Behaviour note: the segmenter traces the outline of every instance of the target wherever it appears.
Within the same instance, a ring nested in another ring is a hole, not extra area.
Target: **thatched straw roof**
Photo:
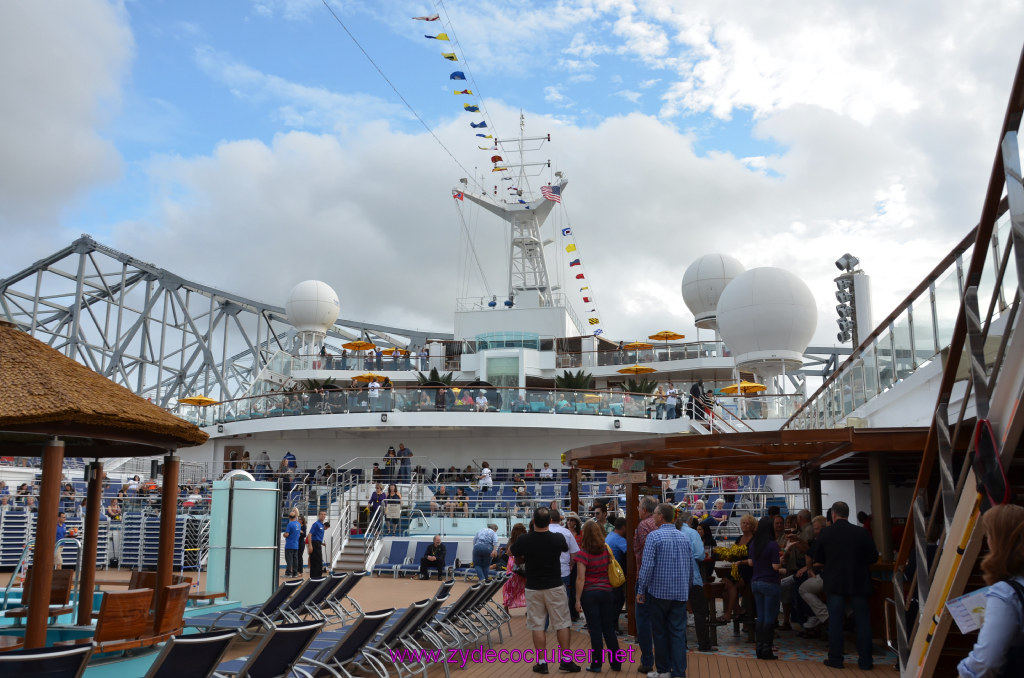
[[[127,442],[167,449],[197,445],[207,441],[208,435],[195,426],[169,413],[53,349],[6,322],[0,322],[0,431],[17,431]],[[138,455],[137,447],[132,444],[133,455]]]

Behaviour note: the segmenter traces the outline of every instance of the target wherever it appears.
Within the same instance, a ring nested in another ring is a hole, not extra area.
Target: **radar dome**
[[[780,373],[785,369],[798,369],[802,364],[802,357],[816,329],[817,313],[812,293],[805,283],[789,271],[772,267],[760,267],[743,272],[725,287],[718,302],[717,319],[721,336],[734,355],[738,366],[767,376]]]
[[[309,280],[298,283],[290,292],[285,307],[289,321],[298,332],[308,331],[324,333],[336,322],[340,312],[340,304],[338,296],[332,288],[324,282],[313,280]]]
[[[744,271],[743,265],[733,257],[722,254],[708,254],[697,259],[685,271],[682,282],[682,295],[687,306],[694,315],[696,327],[704,329],[716,329],[716,311],[722,292],[729,283]]]

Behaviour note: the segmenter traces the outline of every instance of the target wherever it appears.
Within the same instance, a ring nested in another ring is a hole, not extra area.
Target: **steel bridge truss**
[[[271,370],[274,355],[291,350],[294,333],[284,309],[196,283],[101,244],[84,235],[69,246],[0,281],[0,315],[67,356],[166,408],[172,400],[201,393],[222,401],[243,396],[265,370]],[[451,339],[452,334],[423,332],[339,319],[328,333],[328,345],[334,350],[331,340],[365,339],[383,346],[422,346],[430,339]]]

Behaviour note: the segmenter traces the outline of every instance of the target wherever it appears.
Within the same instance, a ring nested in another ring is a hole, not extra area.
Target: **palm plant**
[[[333,377],[325,379],[305,379],[298,383],[300,384],[301,390],[308,391],[315,391],[320,389],[333,387],[335,381]]]
[[[453,383],[453,372],[448,372],[443,374],[439,373],[436,367],[432,367],[429,375],[425,375],[421,372],[417,372],[417,380],[420,385],[442,383],[449,386]]]
[[[563,375],[555,377],[555,388],[565,390],[588,390],[593,389],[594,378],[590,373],[586,373],[582,369],[575,373],[568,370],[563,371]]]
[[[623,391],[633,393],[651,394],[657,389],[658,381],[645,377],[639,378],[641,379],[630,378],[620,385]]]

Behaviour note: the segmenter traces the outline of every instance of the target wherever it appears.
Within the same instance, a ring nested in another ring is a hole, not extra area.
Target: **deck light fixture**
[[[388,419],[388,417],[387,413],[382,413],[380,418],[382,423],[386,423]]]

